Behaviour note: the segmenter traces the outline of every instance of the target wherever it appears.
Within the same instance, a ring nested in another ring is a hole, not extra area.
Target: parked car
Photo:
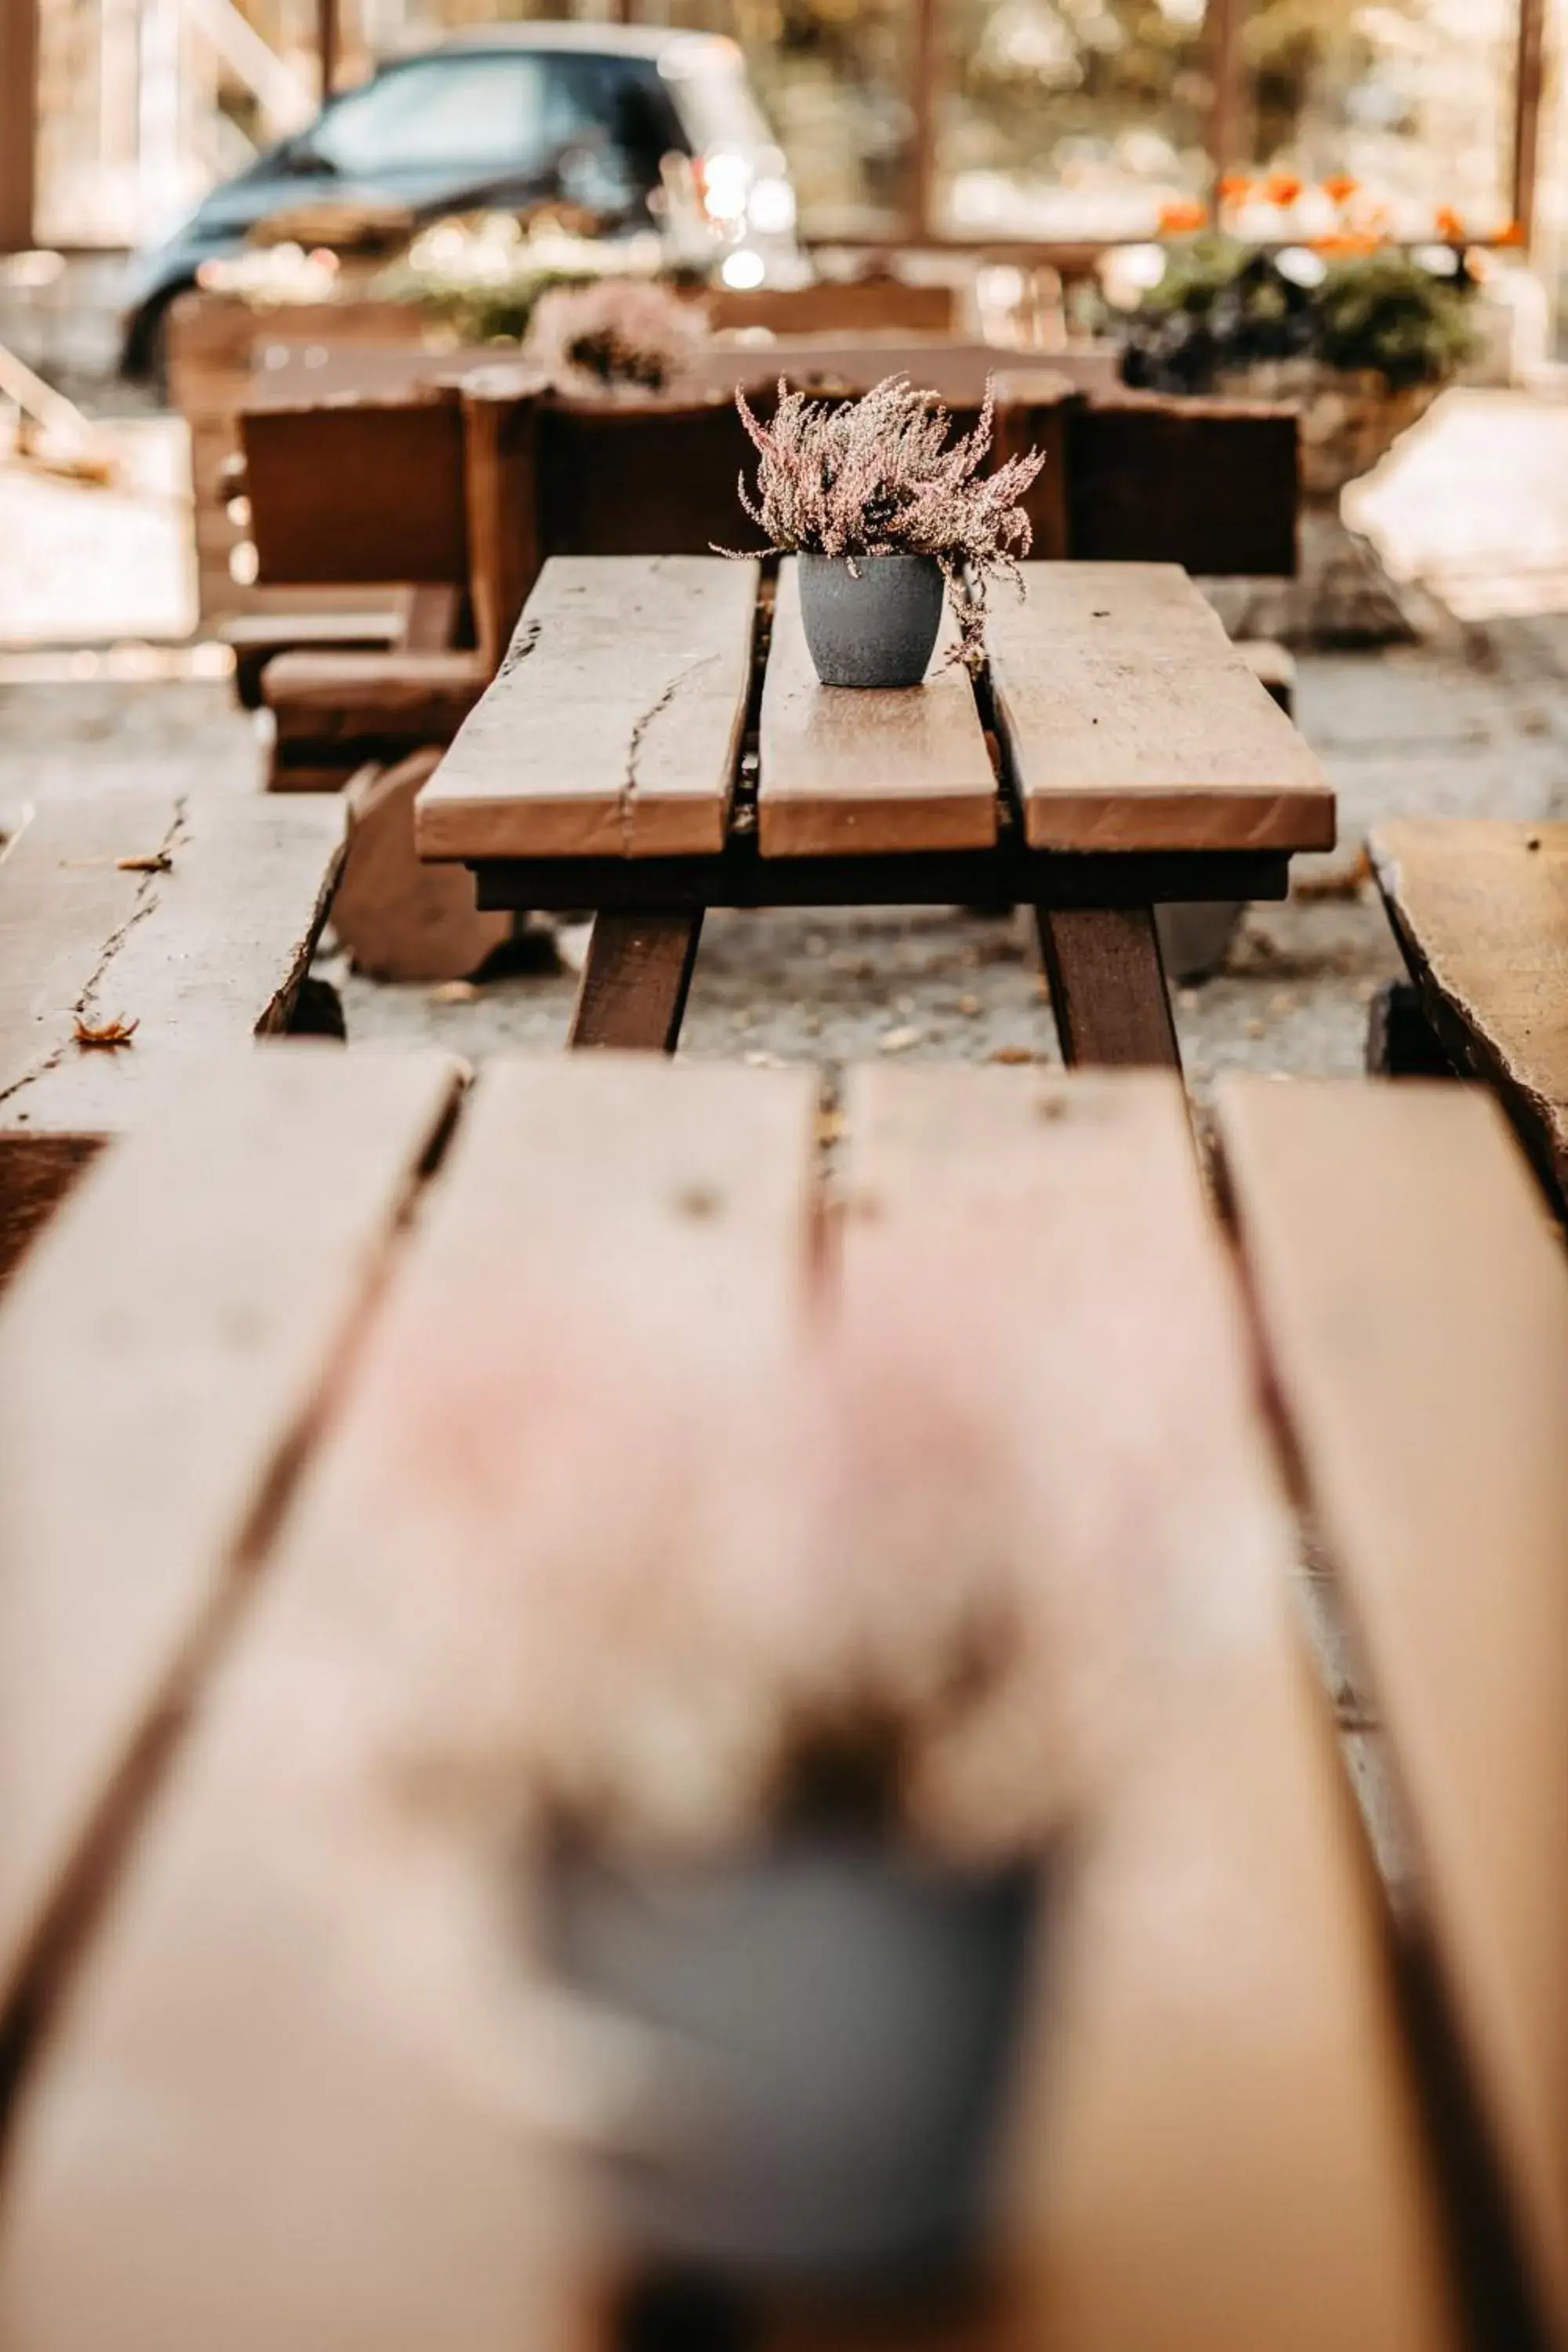
[[[132,262],[121,362],[128,375],[159,373],[163,320],[173,297],[195,283],[202,262],[236,254],[258,224],[321,199],[401,205],[417,220],[488,205],[506,206],[560,197],[623,229],[670,226],[672,175],[690,194],[686,210],[728,282],[743,287],[800,273],[795,200],[784,163],[749,87],[740,49],[724,37],[589,24],[491,25],[384,66],[366,81],[331,99],[310,126],[268,151],[239,174],[211,191],[177,231]]]

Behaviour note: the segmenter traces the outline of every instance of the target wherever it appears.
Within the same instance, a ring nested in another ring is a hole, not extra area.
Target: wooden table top
[[[754,824],[764,858],[986,849],[1017,813],[1028,848],[1068,853],[1298,852],[1332,845],[1335,802],[1312,751],[1231,647],[1216,615],[1179,567],[1155,564],[1027,564],[1022,603],[1005,583],[993,592],[987,630],[995,739],[966,676],[938,654],[923,688],[898,693],[823,688],[805,650],[793,562],[780,566],[757,713],[752,719],[760,566],[689,556],[554,558],[546,564],[497,677],[458,735],[416,806],[416,840],[422,856],[456,860],[704,856],[721,853],[735,824]],[[757,731],[754,808],[739,758],[752,723]]]
[[[26,2063],[0,2202],[0,2336],[26,2352],[616,2352],[602,2315],[615,2251],[586,2180],[551,2155],[541,2118],[571,2111],[573,2058],[530,2009],[513,1786],[542,1633],[527,1582],[570,1573],[555,1512],[562,1454],[617,1508],[668,1457],[637,1441],[690,1370],[770,1381],[833,1325],[887,1336],[899,1365],[992,1369],[990,1410],[1039,1463],[1029,1557],[1112,1580],[1134,1617],[1163,1593],[1146,1703],[1087,1821],[1016,2090],[990,2300],[900,2333],[777,2323],[760,2340],[795,2352],[914,2341],[933,2352],[1458,2352],[1448,2218],[1388,1964],[1391,1933],[1290,1591],[1300,1556],[1282,1452],[1349,1580],[1432,1873],[1406,1893],[1459,1988],[1453,2029],[1520,2224],[1521,2277],[1552,2298],[1562,2277],[1562,1788],[1552,1778],[1568,1694],[1568,1271],[1491,1104],[1459,1087],[1231,1085],[1220,1130],[1259,1328],[1255,1339],[1172,1078],[888,1066],[853,1074],[828,1250],[812,1074],[605,1055],[489,1066],[462,1098],[452,1064],[280,1044],[226,1065],[101,1159],[0,1303],[0,1400],[10,1471],[0,1486],[0,2030]],[[1289,1426],[1282,1447],[1262,1406],[1257,1344]]]

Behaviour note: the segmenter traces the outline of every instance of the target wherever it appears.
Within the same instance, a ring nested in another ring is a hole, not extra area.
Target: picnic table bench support
[[[1069,1065],[1182,1067],[1152,907],[1054,908],[1037,906],[1034,912],[1063,1059]]]
[[[611,1048],[674,1053],[679,1038],[702,929],[702,908],[669,911],[602,910],[596,915],[573,1017],[569,1043],[574,1049]]]

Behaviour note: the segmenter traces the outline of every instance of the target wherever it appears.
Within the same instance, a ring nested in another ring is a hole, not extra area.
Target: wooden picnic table
[[[987,619],[988,672],[975,684],[940,651],[921,690],[882,693],[822,688],[809,663],[793,562],[780,565],[774,593],[760,564],[690,556],[552,559],[527,603],[506,657],[416,803],[419,855],[469,864],[482,908],[594,908],[598,914],[574,1025],[573,1044],[674,1049],[708,906],[1022,904],[1034,908],[1063,1052],[1074,1063],[1179,1063],[1153,917],[1159,903],[1283,897],[1291,854],[1333,845],[1334,800],[1313,754],[1227,640],[1215,614],[1178,566],[1088,562],[1028,564],[1022,603],[1001,587]]]
[[[1012,1367],[996,1398],[1067,1469],[1039,1492],[1038,1556],[1106,1541],[1133,1598],[1149,1558],[1173,1562],[1174,1626],[1141,1723],[1088,1820],[1018,2082],[987,2295],[891,2326],[764,2315],[770,2352],[912,2343],[940,2352],[1458,2352],[1466,2343],[1568,2343],[1567,2100],[1556,1993],[1564,1922],[1561,1730],[1568,1688],[1568,1270],[1495,1106],[1470,1088],[1233,1083],[1219,1119],[1257,1332],[1171,1076],[882,1067],[851,1076],[836,1247],[826,1249],[814,1077],[637,1055],[489,1065],[465,1096],[451,1063],[293,1045],[227,1056],[170,1115],[112,1146],[36,1248],[0,1311],[0,2016],[9,2108],[0,2214],[0,2337],[16,2352],[616,2352],[609,2309],[622,2259],[591,2182],[504,2094],[542,2066],[544,2106],[570,2105],[570,2050],[510,2039],[527,1985],[525,1855],[494,1777],[519,1737],[515,1588],[542,1538],[523,1435],[553,1396],[552,1349],[608,1376],[647,1319],[730,1370],[768,1378],[833,1318],[875,1315],[912,1268],[965,1254],[971,1322],[926,1334],[933,1368],[956,1344]],[[1375,1877],[1300,1633],[1292,1494],[1333,1553],[1365,1645],[1425,1865],[1392,1912]],[[590,1454],[610,1470],[649,1391],[605,1377]]]

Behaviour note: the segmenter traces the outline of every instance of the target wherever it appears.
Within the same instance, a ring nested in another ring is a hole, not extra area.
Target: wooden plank
[[[558,1476],[644,1496],[665,1454],[613,1449],[608,1431],[647,1426],[696,1333],[712,1369],[791,1345],[805,1300],[815,1087],[805,1074],[584,1056],[486,1068],[355,1384],[257,1592],[245,1636],[217,1682],[23,2113],[10,2150],[0,2260],[0,2334],[30,2352],[562,2352],[583,2343],[580,2190],[561,2193],[476,2046],[496,2058],[517,2031],[549,2080],[552,2025],[510,2005],[524,1948],[510,1794],[476,1795],[468,1766],[519,1738],[518,1595],[561,1569]]]
[[[1369,843],[1375,877],[1407,964],[1443,1045],[1458,1066],[1497,1087],[1534,1161],[1562,1196],[1568,1199],[1568,824],[1492,821],[1401,819],[1378,824]]]
[[[398,651],[361,653],[298,651],[278,655],[268,665],[262,679],[263,700],[275,715],[279,747],[375,740],[444,743],[451,740],[484,690],[489,673],[480,654],[474,651]]]
[[[12,2060],[16,2003],[41,1969],[58,1970],[61,1915],[79,1906],[146,1776],[153,1747],[165,1744],[263,1526],[281,1507],[289,1468],[383,1270],[390,1236],[428,1146],[456,1097],[459,1067],[443,1055],[354,1055],[300,1044],[201,1058],[167,1090],[160,1117],[105,1152],[26,1261],[0,1310],[0,1405],[7,1465],[0,1496],[0,2039]]]
[[[512,934],[510,916],[477,908],[471,878],[464,870],[419,860],[414,845],[414,800],[437,762],[439,751],[429,748],[388,769],[368,766],[344,788],[352,827],[343,873],[332,907],[333,932],[357,970],[381,980],[438,982],[467,977]]]
[[[546,565],[496,678],[418,799],[416,836],[421,856],[454,858],[601,854],[635,857],[712,852],[721,848],[750,686],[757,566],[711,557],[554,558]]]
[[[1405,1798],[1417,1849],[1414,1878],[1487,2119],[1520,2213],[1553,2344],[1568,2341],[1568,2043],[1563,2032],[1563,1962],[1568,1919],[1568,1264],[1494,1103],[1479,1090],[1436,1083],[1271,1085],[1237,1078],[1223,1083],[1219,1118],[1229,1179],[1271,1362],[1329,1550],[1342,1579]]]
[[[1064,1061],[1071,1065],[1180,1066],[1180,1056],[1152,908],[1037,908],[1035,909],[1042,957]]]
[[[1100,395],[1072,420],[1069,483],[1072,554],[1084,561],[1173,562],[1205,574],[1293,575],[1298,566],[1299,418],[1289,406],[1123,391]]]
[[[672,1054],[676,1050],[699,949],[703,918],[701,912],[624,912],[602,909],[595,917],[573,1016],[569,1043],[575,1048],[616,1048]]]
[[[991,1368],[985,1399],[1033,1465],[1030,1525],[1053,1591],[1112,1592],[1117,1623],[1146,1627],[1147,1640],[1105,1669],[1107,1786],[1081,1832],[1073,1892],[1046,1958],[1055,1982],[1019,2092],[999,2312],[963,2342],[973,2347],[1048,2344],[1063,2352],[1368,2352],[1454,2345],[1426,2178],[1366,1871],[1322,1700],[1298,1650],[1288,1586],[1295,1546],[1252,1385],[1244,1317],[1203,1196],[1179,1085],[1161,1076],[1063,1077],[941,1066],[856,1073],[847,1106],[851,1140],[843,1254],[844,1312],[897,1319],[889,1357],[910,1361],[928,1330],[934,1361],[963,1364],[965,1396]],[[1034,1713],[1043,1772],[1052,1752],[1051,1705]],[[1023,1724],[1007,1770],[1027,1769]]]
[[[999,722],[1013,767],[1030,846],[1050,850],[1321,849],[1334,841],[1334,799],[1313,753],[1228,643],[1217,617],[1190,581],[1173,565],[1078,563],[1026,565],[1026,596],[1021,604],[1004,588],[993,597],[986,630]]]
[[[801,620],[798,565],[791,559],[781,564],[761,709],[758,811],[760,845],[763,856],[980,848],[994,843],[997,831],[996,785],[968,673],[948,658],[958,632],[949,616],[923,686],[913,692],[825,688],[816,678]]]
[[[957,290],[948,284],[917,284],[889,277],[847,281],[823,280],[799,289],[771,288],[750,291],[716,288],[708,298],[709,317],[716,332],[763,327],[778,335],[884,331],[948,336],[954,329]]]
[[[402,400],[350,399],[288,409],[271,407],[241,415],[240,431],[260,584],[468,583],[461,412],[456,388],[428,384]]]
[[[742,467],[750,468],[755,456],[730,397],[715,396],[638,406],[612,401],[571,400],[547,404],[539,415],[539,506],[541,542],[546,552],[561,555],[708,555],[714,546],[749,551],[761,548],[761,536],[738,502],[736,485]]]
[[[475,632],[487,678],[494,674],[515,631],[524,603],[537,582],[544,553],[540,515],[540,379],[515,369],[493,369],[477,373],[464,385],[461,401],[470,584]]]
[[[114,792],[44,802],[0,865],[0,1132],[115,1133],[140,1113],[169,1057],[282,1030],[309,963],[342,860],[345,814],[336,800]],[[89,1048],[76,1042],[76,1021],[137,1023],[130,1043],[119,1048]],[[123,871],[118,860],[163,856],[168,870]]]

